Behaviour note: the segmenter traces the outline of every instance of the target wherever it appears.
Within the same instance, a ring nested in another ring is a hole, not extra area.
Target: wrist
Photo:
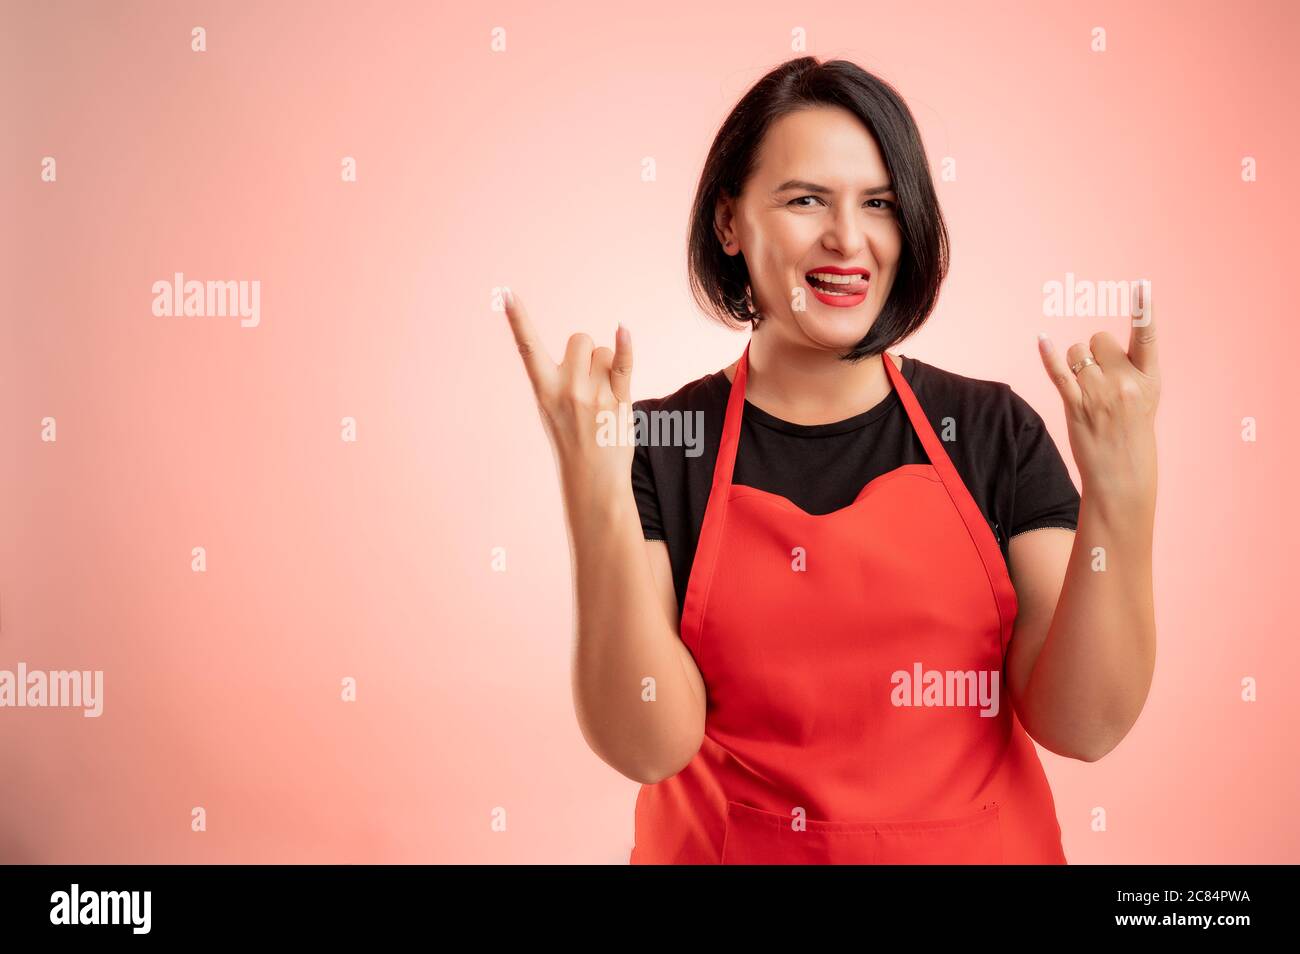
[[[1089,483],[1085,481],[1081,494],[1081,508],[1094,512],[1107,524],[1152,525],[1154,521],[1155,503],[1154,488],[1137,487],[1125,485]]]
[[[560,475],[563,497],[571,521],[596,521],[612,523],[629,513],[636,514],[637,510],[631,482],[630,468],[596,468],[581,465],[560,467]]]

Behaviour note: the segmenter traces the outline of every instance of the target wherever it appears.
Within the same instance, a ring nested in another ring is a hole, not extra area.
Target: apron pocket
[[[804,830],[792,830],[792,817],[728,801],[721,864],[1001,864],[1002,846],[998,803],[991,803],[976,813],[955,818],[901,822],[833,822],[806,818]]]

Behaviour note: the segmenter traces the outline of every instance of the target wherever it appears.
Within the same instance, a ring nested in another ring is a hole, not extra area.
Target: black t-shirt
[[[1077,528],[1080,497],[1062,457],[1039,414],[1005,383],[968,378],[901,354],[903,374],[959,474],[993,530],[1006,560],[1010,536],[1045,527]],[[895,389],[888,397],[866,412],[829,424],[803,425],[782,421],[746,401],[732,482],[787,497],[809,514],[826,514],[851,504],[867,481],[907,464],[930,462]],[[652,426],[650,417],[634,451],[632,482],[645,538],[667,541],[680,613],[708,499],[731,385],[722,369],[689,383],[668,396],[634,402],[634,411],[663,412]]]

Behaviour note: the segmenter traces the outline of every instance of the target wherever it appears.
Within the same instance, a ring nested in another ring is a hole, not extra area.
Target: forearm
[[[630,483],[621,479],[614,487],[600,486],[597,478],[581,476],[564,481],[575,596],[575,639],[572,674],[575,709],[584,736],[596,755],[629,778],[652,783],[677,771],[696,753],[703,731],[704,703],[690,677],[695,667],[666,613],[656,588]]]
[[[1136,722],[1147,697],[1154,668],[1156,642],[1152,571],[1154,495],[1090,494],[1086,490],[1081,499],[1079,523],[1064,582],[1048,633],[1028,681],[1024,699],[1017,706],[1027,731],[1050,750],[1093,761],[1112,750]]]

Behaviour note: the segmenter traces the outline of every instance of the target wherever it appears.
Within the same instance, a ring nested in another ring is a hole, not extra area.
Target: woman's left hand
[[[1160,389],[1153,318],[1145,282],[1139,282],[1127,354],[1109,332],[1097,332],[1087,344],[1074,343],[1063,358],[1046,336],[1040,336],[1039,349],[1043,364],[1064,402],[1071,448],[1080,473],[1083,495],[1131,504],[1154,504],[1156,485],[1155,415]],[[1070,368],[1091,354],[1096,363],[1083,366],[1076,375]]]

